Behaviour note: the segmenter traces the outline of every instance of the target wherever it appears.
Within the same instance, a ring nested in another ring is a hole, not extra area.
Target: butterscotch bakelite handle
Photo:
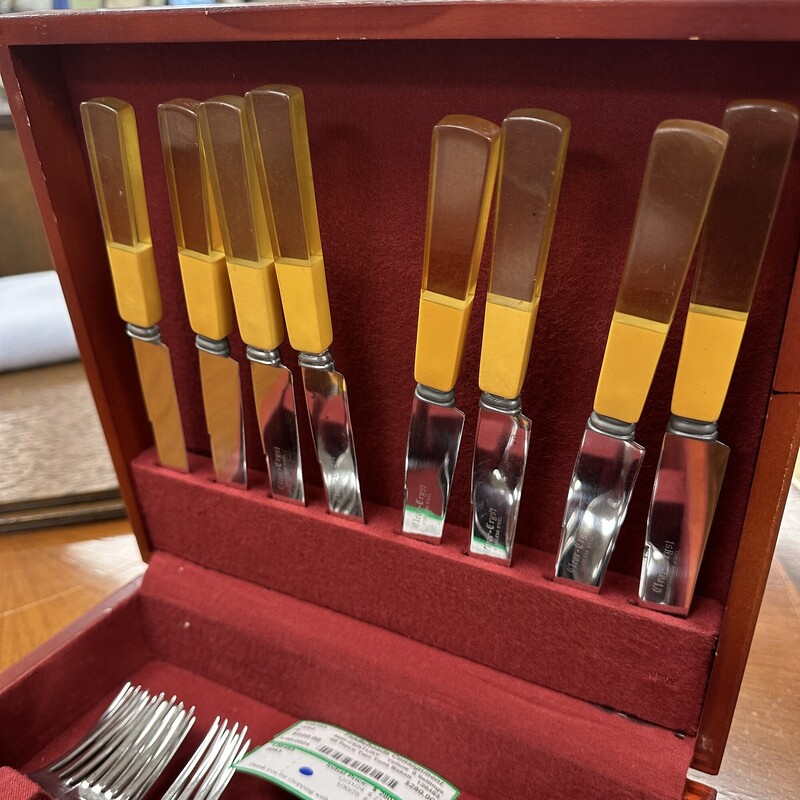
[[[202,146],[211,179],[212,193],[219,220],[228,271],[240,334],[247,344],[260,349],[274,350],[283,342],[284,332],[277,279],[266,215],[261,198],[243,97],[222,96],[201,103],[198,112]]]
[[[728,137],[720,128],[694,121],[670,120],[659,124],[652,140],[621,285],[603,359],[594,405],[596,414],[635,424],[640,418],[697,242],[719,171]]]
[[[706,422],[715,422],[720,416],[739,351],[757,281],[798,130],[798,109],[790,104],[761,100],[745,100],[732,103],[726,108],[722,127],[729,135],[728,146],[707,217],[684,335],[672,402],[672,414]]]
[[[422,287],[419,309],[415,365],[415,378],[419,383],[446,393],[453,389],[460,369],[482,253],[498,161],[500,129],[491,122],[472,116],[450,115],[435,126],[432,143]]]
[[[276,269],[289,339],[293,348],[301,352],[322,353],[332,345],[333,332],[318,221],[303,93],[298,87],[277,85],[257,88],[245,95],[263,201],[271,227],[276,254]]]
[[[224,254],[221,250],[218,225],[213,224],[215,213],[210,197],[208,176],[200,139],[197,114],[200,102],[189,99],[179,99],[159,105],[158,116],[164,162],[178,249],[179,263],[189,319],[193,331],[208,338],[219,340],[228,336],[233,328],[233,303]]]
[[[162,316],[162,306],[150,234],[135,114],[131,104],[116,98],[104,97],[81,103],[81,114],[93,180],[104,232],[118,309],[123,320],[139,327],[148,328],[157,324]]]
[[[508,399],[516,398],[520,393],[526,374],[565,161],[570,129],[569,119],[548,110],[524,109],[512,113],[503,121],[498,176],[492,267],[484,321],[479,382],[482,391]]]

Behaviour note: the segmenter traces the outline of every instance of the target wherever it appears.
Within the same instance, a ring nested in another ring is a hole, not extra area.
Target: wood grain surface
[[[218,41],[372,39],[589,38],[593,39],[788,40],[800,38],[800,3],[796,0],[604,0],[533,0],[510,2],[363,2],[268,2],[256,6],[215,6],[193,9],[160,9],[155,13],[143,13],[138,9],[105,10],[64,16],[55,23],[48,13],[0,18],[0,43],[23,44],[140,42],[159,41]]]

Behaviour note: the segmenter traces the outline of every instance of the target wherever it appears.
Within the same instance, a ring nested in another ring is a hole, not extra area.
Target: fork
[[[243,742],[247,733],[247,725],[238,731],[238,722],[229,729],[227,719],[220,724],[220,717],[217,717],[201,743],[184,768],[164,795],[162,800],[216,800],[222,793],[235,773],[231,765],[248,751],[250,740]]]
[[[29,776],[56,800],[78,800],[141,800],[175,753],[194,723],[194,706],[188,710],[174,696],[168,701],[162,693],[154,697],[146,690],[127,683],[108,707],[90,732],[65,755]]]

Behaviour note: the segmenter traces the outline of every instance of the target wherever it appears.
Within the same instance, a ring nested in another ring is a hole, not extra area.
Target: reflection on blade
[[[309,415],[318,460],[321,468],[325,492],[329,510],[333,513],[357,517],[363,520],[363,511],[345,380],[336,370],[301,366]]]
[[[450,490],[464,424],[464,413],[453,407],[435,404],[422,399],[416,391],[414,398],[409,431],[406,464],[405,497],[402,532],[438,542],[442,535]]]
[[[636,443],[604,434],[587,427],[576,462],[570,486],[562,527],[562,536],[556,567],[556,578],[576,582],[597,590],[601,584],[621,526],[624,520],[633,488],[638,474],[644,449]]]
[[[667,433],[664,440],[651,503],[639,591],[640,605],[684,616],[688,613],[729,455],[729,448],[720,442]]]
[[[183,431],[168,348],[164,344],[143,341],[133,336],[131,338],[147,413],[152,426],[159,462],[164,466],[185,472],[189,471]]]
[[[216,480],[221,483],[241,487],[247,484],[243,429],[242,405],[238,363],[231,358],[198,350],[205,416],[209,435]]]
[[[531,425],[530,419],[519,413],[502,413],[480,405],[472,477],[472,496],[473,512],[470,549],[471,554],[510,564],[527,457]]]
[[[281,365],[271,366],[251,361],[251,366],[255,403],[262,443],[267,463],[273,497],[303,504],[305,503],[292,376],[288,368]]]

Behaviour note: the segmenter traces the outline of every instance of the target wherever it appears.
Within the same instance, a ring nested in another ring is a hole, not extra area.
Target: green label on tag
[[[237,770],[261,777],[306,800],[441,800],[455,800],[460,792],[443,778],[406,758],[335,726],[313,721],[300,721],[241,759],[233,766]]]

